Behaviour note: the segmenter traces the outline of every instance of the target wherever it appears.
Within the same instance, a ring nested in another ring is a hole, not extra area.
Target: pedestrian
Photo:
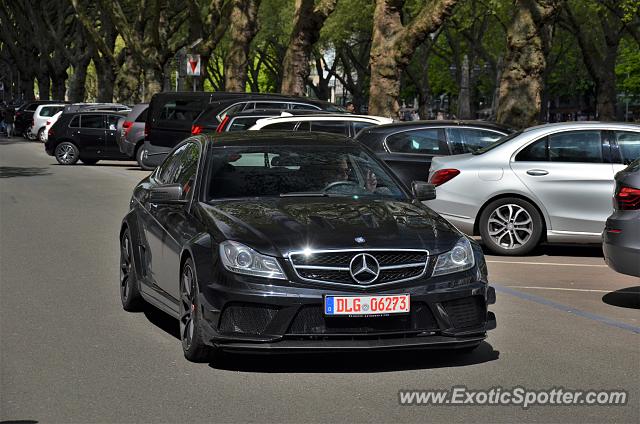
[[[11,106],[5,110],[4,117],[4,121],[6,126],[7,136],[9,138],[11,138],[12,132],[13,134],[14,121],[14,110]]]
[[[353,102],[347,102],[345,106],[346,111],[350,113],[355,113],[356,111],[355,106]]]

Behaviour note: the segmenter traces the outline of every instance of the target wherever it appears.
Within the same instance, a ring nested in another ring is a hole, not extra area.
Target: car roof
[[[228,113],[229,118],[242,117],[264,116],[283,117],[299,116],[318,115],[333,115],[333,112],[313,110],[297,109],[253,109],[232,113]]]
[[[255,131],[251,132],[245,131],[240,132],[230,132],[215,134],[203,135],[195,137],[205,144],[209,144],[215,147],[232,147],[255,146],[282,145],[311,145],[334,146],[349,146],[360,145],[353,139],[337,134],[288,131]]]
[[[427,126],[432,127],[466,127],[470,126],[484,129],[495,130],[506,133],[511,133],[515,131],[511,128],[494,122],[474,120],[419,120],[417,121],[412,121],[396,122],[379,126],[366,128],[364,131],[370,133],[386,133],[398,129],[406,129],[419,128]]]
[[[301,116],[279,116],[264,118],[258,121],[257,124],[263,124],[280,122],[316,120],[323,121],[358,121],[365,120],[382,122],[391,120],[390,118],[368,115],[359,115],[344,113],[332,113],[328,114],[324,113],[314,113]]]
[[[530,127],[522,131],[524,132],[528,132],[540,130],[557,129],[568,129],[591,128],[596,128],[611,127],[620,128],[627,127],[636,130],[640,129],[640,124],[624,122],[615,122],[593,121],[573,121],[571,122],[563,122],[544,124]]]

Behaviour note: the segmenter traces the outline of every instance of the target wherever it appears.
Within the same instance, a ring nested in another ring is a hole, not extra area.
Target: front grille
[[[272,306],[241,303],[234,303],[224,308],[220,319],[219,330],[224,333],[239,333],[251,335],[259,335],[265,332],[268,325],[278,312],[278,308]]]
[[[400,332],[413,332],[434,331],[438,329],[437,322],[427,304],[423,302],[411,302],[411,313],[406,315],[375,317],[324,317],[321,305],[306,305],[300,309],[290,325],[287,335],[326,335],[347,334],[354,335],[358,334],[365,335],[371,333]]]
[[[372,286],[414,279],[422,276],[426,271],[429,259],[428,251],[416,250],[364,250],[335,251],[295,252],[289,255],[293,268],[301,279],[309,281],[359,286]],[[379,264],[379,275],[375,280],[368,283],[361,283],[355,280],[351,275],[349,267],[354,257],[363,253],[373,256]]]
[[[442,305],[446,311],[454,328],[464,328],[477,327],[483,324],[486,320],[486,307],[483,297],[479,296],[470,297],[449,301],[443,302]]]

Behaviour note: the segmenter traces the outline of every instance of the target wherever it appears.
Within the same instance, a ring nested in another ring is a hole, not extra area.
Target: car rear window
[[[615,136],[617,144],[619,148],[623,164],[629,164],[639,158],[640,158],[640,132],[624,131],[615,131]]]
[[[232,118],[230,125],[228,127],[227,131],[240,131],[247,130],[255,124],[258,119],[266,118],[266,116],[253,116],[249,117],[238,117]]]
[[[52,106],[50,107],[43,107],[40,112],[40,116],[45,117],[50,117],[52,116],[59,111],[63,109],[63,107],[57,106]]]
[[[287,122],[280,122],[266,125],[262,127],[262,130],[295,130],[295,129],[297,122],[295,121],[289,121]]]

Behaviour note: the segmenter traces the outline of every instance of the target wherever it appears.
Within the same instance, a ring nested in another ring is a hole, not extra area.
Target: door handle
[[[527,174],[533,176],[543,176],[548,174],[549,172],[545,170],[539,169],[533,169],[525,171]]]

